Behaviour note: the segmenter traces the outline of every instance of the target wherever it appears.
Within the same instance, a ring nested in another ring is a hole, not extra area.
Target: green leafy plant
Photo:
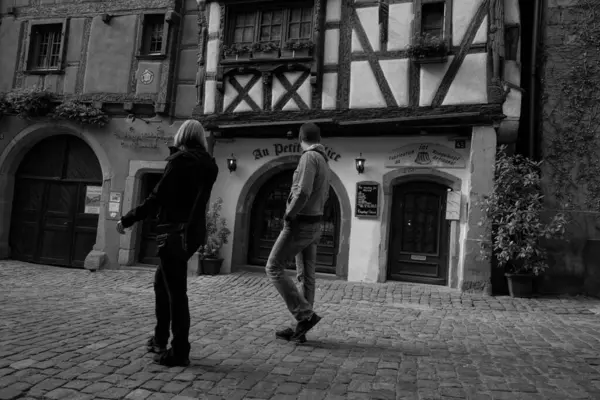
[[[256,42],[258,43],[253,43],[252,47],[252,51],[255,52],[270,52],[277,51],[280,49],[280,45],[278,43],[274,42]]]
[[[6,93],[5,100],[8,105],[9,112],[17,114],[19,118],[28,119],[46,116],[52,112],[55,106],[56,98],[53,93],[37,87],[33,87],[31,88],[19,89]]]
[[[314,47],[314,42],[310,41],[288,40],[290,41],[287,41],[284,48],[287,50],[292,51],[296,51],[305,49],[312,50]]]
[[[568,221],[563,213],[555,213],[547,222],[543,222],[543,214],[545,209],[541,185],[540,168],[541,164],[521,155],[507,155],[506,146],[502,146],[498,152],[495,167],[495,179],[492,193],[484,197],[479,203],[483,215],[479,226],[485,226],[487,232],[492,231],[492,242],[490,247],[488,239],[482,235],[481,252],[483,257],[489,259],[493,253],[497,257],[499,267],[507,268],[510,273],[538,275],[547,268],[547,252],[541,241],[545,239],[563,239]]]
[[[103,126],[107,124],[109,120],[108,116],[101,110],[90,105],[81,102],[77,100],[67,100],[56,107],[51,116],[56,119],[65,119],[80,123],[80,124],[89,125]]]
[[[225,56],[240,55],[238,54],[248,53],[252,50],[250,46],[246,45],[238,44],[237,43],[229,46],[227,45],[223,46],[223,53]]]
[[[221,214],[223,199],[218,197],[211,205],[206,215],[206,227],[207,241],[206,245],[200,247],[199,253],[201,258],[214,259],[218,259],[220,256],[220,250],[224,244],[228,244],[228,239],[231,232],[227,227],[227,222],[225,218],[221,217]]]
[[[447,41],[443,37],[435,35],[425,34],[418,34],[413,37],[412,44],[408,47],[407,52],[409,56],[414,59],[420,59],[430,57],[438,57],[447,55],[448,49]]]
[[[576,213],[580,221],[600,211],[600,137],[599,133],[600,119],[600,65],[598,61],[600,37],[600,3],[596,0],[578,0],[577,5],[569,6],[568,11],[570,16],[569,23],[564,25],[565,34],[568,39],[562,46],[551,46],[551,52],[541,52],[540,63],[548,61],[542,82],[546,92],[543,98],[543,125],[538,128],[543,130],[544,152],[549,179],[548,184],[557,207]]]

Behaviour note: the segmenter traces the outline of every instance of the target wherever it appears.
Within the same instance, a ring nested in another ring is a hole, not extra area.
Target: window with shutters
[[[313,3],[289,3],[284,7],[274,5],[270,3],[261,5],[251,4],[253,5],[243,4],[230,5],[227,11],[227,22],[225,48],[231,51],[254,53],[270,53],[272,57],[285,56],[286,49],[290,50],[312,49],[313,13]]]
[[[414,35],[427,37],[444,39],[450,45],[451,28],[452,22],[452,0],[415,0],[415,14]]]
[[[165,14],[146,14],[142,16],[141,30],[139,32],[139,41],[137,58],[146,59],[160,59],[166,57],[169,25],[165,20]]]
[[[33,73],[44,73],[61,71],[63,68],[63,59],[65,40],[65,22],[53,21],[49,23],[35,22],[31,22],[29,29],[26,67],[26,71]]]

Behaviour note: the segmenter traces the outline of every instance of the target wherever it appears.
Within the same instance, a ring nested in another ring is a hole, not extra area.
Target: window
[[[231,10],[228,20],[229,32],[227,44],[232,45],[244,45],[248,46],[254,43],[276,43],[282,48],[289,41],[309,42],[312,37],[313,6],[300,5],[295,7],[286,8],[266,7],[257,7]]]
[[[62,68],[63,53],[65,30],[65,25],[63,21],[58,22],[43,23],[32,22],[29,29],[29,43],[27,51],[26,69],[31,72],[45,72],[60,71]]]
[[[444,37],[444,27],[445,3],[441,2],[433,3],[423,4],[422,9],[421,34],[436,37]]]
[[[144,17],[141,55],[160,55],[164,53],[165,37],[165,19],[164,15],[160,14],[158,15],[147,15]]]

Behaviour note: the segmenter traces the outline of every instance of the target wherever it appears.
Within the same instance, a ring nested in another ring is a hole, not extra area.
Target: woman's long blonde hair
[[[206,151],[208,147],[205,135],[205,131],[201,123],[196,120],[189,119],[185,121],[181,126],[174,137],[174,146],[183,149],[200,146]]]

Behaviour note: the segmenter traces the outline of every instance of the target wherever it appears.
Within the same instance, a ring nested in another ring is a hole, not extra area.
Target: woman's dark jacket
[[[193,148],[186,150],[180,150],[174,147],[170,147],[171,154],[167,159],[167,164],[162,178],[144,202],[121,218],[121,222],[125,228],[130,227],[136,222],[158,214],[158,225],[177,224],[184,224],[191,220],[193,224],[189,228],[199,246],[204,244],[206,233],[206,207],[210,197],[212,189],[218,174],[218,167],[214,158],[201,148]],[[198,190],[202,191],[198,200],[194,217],[189,217],[198,194]]]

